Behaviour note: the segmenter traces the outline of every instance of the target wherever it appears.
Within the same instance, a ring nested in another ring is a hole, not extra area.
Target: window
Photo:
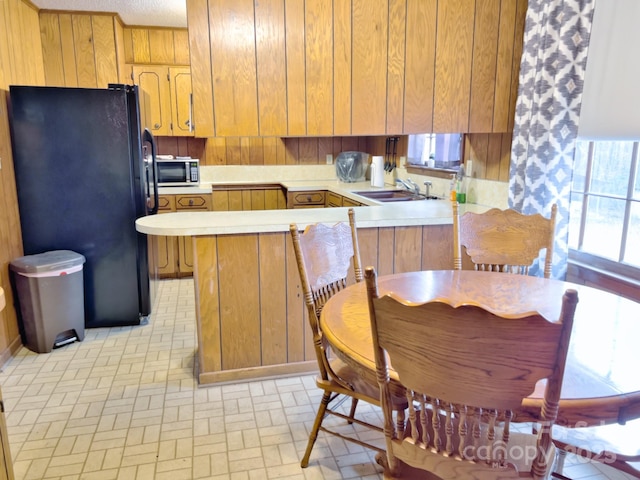
[[[458,133],[448,134],[433,134],[427,134],[409,135],[408,142],[408,150],[407,157],[409,165],[427,167],[432,168],[457,170],[461,162],[462,156],[462,134]]]
[[[640,178],[638,174],[639,148],[640,142],[622,141],[591,141],[579,140],[576,145],[571,192],[571,206],[569,232],[569,248],[579,254],[598,257],[598,261],[612,271],[618,271],[622,268],[632,267],[637,276],[640,271]]]

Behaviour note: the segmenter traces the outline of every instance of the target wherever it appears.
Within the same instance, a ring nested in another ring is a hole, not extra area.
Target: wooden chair
[[[482,299],[471,299],[463,304],[451,304],[449,299],[441,298],[422,304],[412,304],[392,293],[379,297],[375,270],[368,266],[365,275],[378,380],[380,386],[387,451],[386,455],[385,478],[417,478],[416,471],[425,471],[444,480],[526,478],[542,479],[547,476],[554,457],[551,428],[555,421],[577,297],[577,291],[567,290],[562,298],[563,306],[560,321],[550,322],[533,311],[504,317],[498,312],[489,312],[482,307]],[[546,387],[539,420],[541,426],[539,435],[510,432],[512,413],[533,390],[536,382],[546,378]],[[408,404],[408,419],[404,432],[398,434],[389,406],[390,368],[389,361],[398,380],[406,389]]]
[[[500,271],[528,275],[529,268],[540,253],[541,249],[545,248],[544,277],[549,279],[551,274],[557,205],[553,205],[548,219],[539,214],[531,215],[524,215],[514,210],[492,209],[480,214],[469,212],[459,216],[459,206],[457,202],[453,202],[454,269],[461,270],[463,265],[462,247],[465,247],[467,253],[476,270]]]
[[[301,236],[296,223],[289,226],[312,333],[319,370],[316,385],[324,391],[322,398],[301,464],[302,468],[307,467],[310,455],[318,434],[319,430],[383,453],[382,448],[342,434],[323,426],[323,420],[327,414],[334,415],[378,431],[382,440],[382,429],[354,417],[358,399],[380,406],[378,387],[375,378],[366,379],[361,373],[355,371],[342,361],[329,355],[329,346],[322,333],[319,322],[321,312],[324,305],[334,294],[347,286],[349,272],[352,264],[355,281],[363,281],[363,276],[359,252],[354,210],[348,209],[349,224],[340,222],[332,226],[317,224],[308,226]],[[352,401],[349,417],[335,410],[342,400],[350,397]],[[406,400],[401,396],[397,401],[401,410],[406,409]]]
[[[554,478],[564,479],[569,478],[563,475],[563,470],[566,453],[570,452],[581,457],[604,464],[640,479],[640,423],[640,419],[634,419],[621,424],[606,425],[589,427],[576,426],[575,428],[554,427],[554,443],[558,449],[558,459],[553,473]]]

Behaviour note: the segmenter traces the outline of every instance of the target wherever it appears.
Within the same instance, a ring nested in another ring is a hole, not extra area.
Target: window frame
[[[624,196],[604,193],[596,193],[591,190],[595,145],[597,140],[577,140],[588,142],[587,162],[584,183],[581,189],[575,189],[572,180],[571,187],[571,195],[577,194],[582,196],[582,204],[580,216],[577,248],[568,247],[569,261],[581,264],[587,268],[591,268],[640,281],[640,267],[624,262],[625,255],[628,246],[627,239],[630,223],[631,207],[633,203],[640,204],[640,198],[634,198],[635,188],[635,180],[638,174],[640,159],[640,141],[633,141],[630,167],[628,177],[626,194]],[[620,200],[625,202],[623,222],[620,243],[617,260],[613,260],[599,255],[581,250],[584,243],[585,232],[588,215],[588,206],[590,198],[598,198]],[[609,142],[616,140],[602,140]]]

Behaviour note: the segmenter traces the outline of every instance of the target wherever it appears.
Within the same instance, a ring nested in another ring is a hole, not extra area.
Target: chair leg
[[[358,399],[354,397],[352,397],[351,410],[350,408],[349,418],[352,419],[354,418],[356,409],[358,403]],[[353,422],[352,420],[348,420],[348,424],[353,424]]]
[[[566,451],[559,448],[557,448],[557,453],[556,464],[555,464],[553,472],[562,475],[563,473],[564,465],[567,453]]]
[[[329,392],[325,391],[319,406],[312,430],[310,433],[308,442],[306,450],[304,455],[301,461],[301,468],[306,468],[309,462],[309,458],[314,445],[328,405],[331,399],[331,395]]]

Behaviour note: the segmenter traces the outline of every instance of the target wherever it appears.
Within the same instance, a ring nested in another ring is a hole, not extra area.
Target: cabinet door
[[[192,78],[193,98],[193,125],[196,137],[212,137],[216,135],[214,126],[213,99],[210,34],[208,7],[208,0],[187,0],[187,12],[190,60]]]
[[[133,75],[134,83],[139,85],[141,92],[140,100],[143,104],[141,107],[143,111],[146,111],[149,117],[147,126],[154,135],[165,136],[171,135],[171,113],[170,94],[167,66],[133,66]]]
[[[183,236],[177,238],[178,265],[178,276],[188,276],[192,275],[194,266],[193,255],[193,244],[191,236]],[[208,211],[212,209],[212,194],[197,194],[195,195],[176,195],[175,198],[177,211]]]
[[[212,57],[212,63],[214,98],[213,106],[216,125],[216,135],[221,136],[255,136],[259,135],[258,122],[257,79],[255,13],[253,0],[218,0],[209,4],[209,22]]]
[[[176,237],[158,236],[158,260],[157,267],[159,276],[166,277],[174,277],[177,271],[177,261],[176,254],[177,248],[176,241]]]
[[[192,127],[191,78],[190,69],[187,67],[171,67],[168,69],[170,85],[170,92],[172,119],[172,134],[175,136],[194,136]]]
[[[343,206],[343,202],[344,200],[342,196],[338,194],[332,192],[328,192],[326,196],[326,206],[329,207],[339,207]]]
[[[189,276],[193,274],[194,265],[193,256],[193,236],[183,236],[178,238],[179,264],[179,276]]]
[[[162,277],[174,277],[178,271],[177,250],[177,237],[157,236],[157,267],[158,275]],[[158,201],[158,214],[168,213],[176,210],[175,196],[171,195],[160,195]]]

